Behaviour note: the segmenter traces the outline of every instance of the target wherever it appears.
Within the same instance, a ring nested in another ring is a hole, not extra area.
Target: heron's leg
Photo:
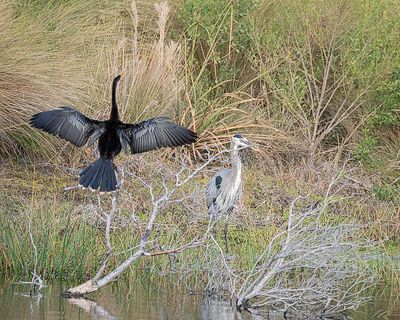
[[[217,217],[216,211],[213,203],[209,209],[209,214],[212,222],[212,226],[211,233],[215,240],[216,238],[216,231]]]
[[[212,235],[215,239],[216,237],[216,220],[214,219],[213,218],[214,222],[213,220],[212,233]]]
[[[228,255],[228,240],[227,236],[228,230],[228,220],[226,219],[225,218],[224,234],[225,246],[226,252]]]

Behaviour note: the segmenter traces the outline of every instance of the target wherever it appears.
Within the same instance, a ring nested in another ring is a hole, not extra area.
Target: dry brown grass
[[[122,85],[121,96],[121,107],[126,121],[136,122],[148,117],[164,114],[174,117],[179,105],[182,88],[181,78],[182,66],[182,60],[179,45],[166,39],[166,33],[169,10],[167,3],[163,2],[154,6],[154,13],[158,18],[157,25],[158,27],[156,36],[157,40],[141,38],[138,29],[141,16],[138,15],[135,1],[132,1],[131,8],[131,13],[133,29],[133,34],[120,41],[119,46],[114,54],[114,61],[119,61],[119,66],[112,66],[116,70],[121,70],[126,76],[125,81]]]
[[[99,8],[94,9],[92,2],[82,3],[76,3],[72,6],[49,7],[33,14],[28,11],[16,12],[12,2],[0,1],[0,8],[6,18],[2,19],[0,31],[2,53],[0,67],[1,82],[0,93],[0,128],[1,154],[25,153],[45,153],[54,155],[56,142],[47,135],[42,139],[37,131],[31,130],[26,124],[28,119],[33,113],[70,104],[91,115],[98,102],[93,104],[98,78],[102,76],[97,69],[107,64],[101,57],[103,50],[112,44],[113,37],[111,31],[116,29],[118,24],[111,19],[112,14],[104,12]],[[96,19],[102,19],[100,24]]]
[[[0,75],[2,83],[0,95],[1,126],[0,135],[2,153],[11,155],[18,151],[31,153],[44,152],[53,156],[65,143],[31,129],[26,124],[32,113],[70,104],[91,117],[106,117],[109,113],[111,81],[114,76],[121,73],[125,75],[118,92],[121,111],[126,122],[135,122],[157,115],[167,115],[173,118],[180,112],[182,103],[181,99],[183,87],[182,78],[183,63],[179,45],[166,39],[169,8],[166,2],[162,2],[149,8],[148,4],[139,3],[144,19],[140,21],[136,5],[133,0],[130,8],[115,4],[104,6],[107,10],[93,3],[71,3],[41,10],[34,18],[24,11],[17,17],[13,17],[13,6],[3,0],[0,4],[5,17],[1,31],[2,42],[5,52],[1,59]],[[183,116],[177,119],[182,124],[191,125]],[[158,20],[148,18],[158,16]]]

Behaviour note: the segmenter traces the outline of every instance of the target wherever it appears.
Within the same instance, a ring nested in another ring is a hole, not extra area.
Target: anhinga
[[[116,76],[113,81],[112,88],[112,104],[110,118],[105,121],[92,120],[70,106],[65,106],[55,110],[41,112],[33,115],[30,121],[31,126],[60,137],[80,147],[88,143],[93,144],[98,139],[98,149],[100,156],[97,160],[84,169],[80,174],[79,185],[93,189],[98,189],[103,192],[113,191],[117,189],[118,183],[113,162],[113,158],[117,156],[123,148],[126,153],[129,147],[132,153],[140,153],[165,147],[174,147],[192,143],[196,141],[197,135],[189,129],[173,123],[166,117],[157,117],[134,124],[126,124],[120,121],[116,99],[116,88],[121,76]]]

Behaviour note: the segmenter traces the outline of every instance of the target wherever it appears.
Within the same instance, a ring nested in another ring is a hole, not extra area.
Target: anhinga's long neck
[[[118,76],[114,78],[112,86],[112,107],[110,116],[110,120],[113,121],[117,121],[119,120],[119,116],[117,104],[116,99],[116,88],[119,81],[121,77],[119,74]]]

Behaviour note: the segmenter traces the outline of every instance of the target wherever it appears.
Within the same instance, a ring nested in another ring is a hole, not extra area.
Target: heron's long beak
[[[260,145],[255,143],[250,143],[249,146],[251,149],[257,152],[259,152],[262,150],[258,147],[260,147]]]

